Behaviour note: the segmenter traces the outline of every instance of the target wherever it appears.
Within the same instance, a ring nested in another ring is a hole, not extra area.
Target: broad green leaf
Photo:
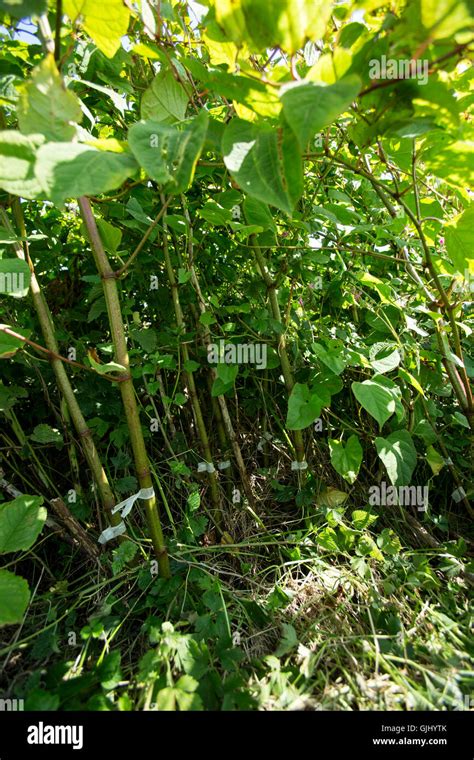
[[[356,510],[352,512],[352,523],[356,530],[364,530],[369,527],[377,521],[378,516],[371,513],[365,510]]]
[[[0,554],[30,549],[43,527],[47,514],[46,509],[41,506],[43,498],[38,496],[22,495],[12,500],[0,504]]]
[[[60,207],[67,198],[76,198],[86,195],[95,195],[117,189],[128,178],[136,173],[138,166],[132,155],[125,153],[119,153],[97,150],[81,144],[59,142],[44,144],[38,151],[35,172],[36,177],[42,188],[42,194]]]
[[[297,141],[290,129],[283,127],[274,128],[268,125],[258,125],[234,118],[225,129],[222,141],[222,148],[226,167],[244,192],[263,202],[275,206],[290,215],[303,190],[303,181],[301,157]]]
[[[144,93],[141,102],[140,113],[143,120],[149,119],[158,122],[164,122],[171,123],[177,121],[181,121],[185,118],[186,110],[189,98],[185,86],[187,85],[177,81],[170,70],[165,70],[159,72],[150,85]],[[189,82],[186,87],[190,89],[191,86]]]
[[[27,581],[23,578],[3,569],[0,569],[0,626],[16,624],[21,622],[28,605],[30,597],[30,592]]]
[[[37,149],[45,140],[44,135],[34,135],[24,136],[20,132],[12,130],[0,131],[0,187],[7,192],[29,199],[37,198],[41,193],[41,185],[35,174],[34,168]]]
[[[89,362],[93,368],[97,373],[101,375],[113,373],[126,373],[126,368],[123,366],[115,362],[101,363],[97,362],[91,354],[90,350],[88,353],[88,358]]]
[[[0,0],[0,10],[4,11],[15,18],[20,19],[29,18],[32,16],[38,16],[47,12],[47,0]]]
[[[425,395],[424,391],[418,380],[410,373],[406,370],[402,368],[398,368],[398,376],[400,377],[413,387],[419,393],[424,397]]]
[[[43,60],[32,72],[31,77],[21,89],[19,101],[17,108],[17,115],[20,129],[23,134],[42,133],[49,141],[67,141],[72,139],[76,133],[75,123],[81,123],[82,113],[78,98],[73,92],[65,88],[55,63],[53,54],[49,54]]]
[[[391,371],[399,365],[401,358],[398,349],[391,343],[377,343],[371,346],[369,354],[372,367],[380,374]]]
[[[375,446],[379,457],[385,466],[390,482],[395,486],[405,486],[410,485],[411,477],[416,465],[417,455],[415,447],[410,433],[406,430],[399,430],[392,433],[386,438],[377,437],[375,440]]]
[[[437,475],[446,464],[444,459],[439,452],[432,446],[427,447],[426,459],[434,475]]]
[[[33,432],[29,439],[42,444],[55,443],[63,443],[63,437],[60,431],[56,429],[53,429],[50,425],[42,423],[36,426],[35,427]]]
[[[351,387],[356,398],[363,408],[378,422],[379,428],[381,430],[385,422],[392,416],[396,409],[396,401],[392,391],[379,383],[372,380],[366,380],[362,382],[353,382]]]
[[[0,324],[0,358],[4,359],[12,357],[18,350],[24,346],[24,342],[19,339],[5,333],[1,328],[8,328],[12,330],[16,333],[25,337],[29,337],[29,331],[13,327],[9,325]]]
[[[281,97],[284,117],[298,138],[301,148],[304,149],[311,138],[325,127],[329,125],[342,113],[347,110],[359,91],[361,83],[358,77],[350,76],[331,85],[317,84],[312,82],[292,83],[283,88]]]
[[[305,428],[312,424],[320,415],[322,408],[330,404],[330,395],[326,388],[322,385],[314,386],[310,389],[306,383],[295,383],[290,395],[288,402],[288,411],[286,421],[287,428],[291,430],[300,430]]]
[[[437,144],[433,138],[427,143],[429,147],[423,154],[423,162],[426,168],[436,176],[441,178],[452,187],[456,189],[460,187],[470,186],[474,186],[474,141],[460,140],[451,143],[447,145]]]
[[[448,253],[457,271],[463,273],[467,270],[474,273],[474,203],[462,213],[445,225],[445,240]]]
[[[74,23],[80,16],[83,28],[94,41],[99,49],[108,57],[112,58],[120,47],[122,37],[127,33],[130,15],[130,11],[127,5],[121,0],[102,0],[98,2],[94,0],[63,0],[63,10]]]
[[[121,230],[108,222],[104,219],[100,218],[96,218],[97,225],[104,248],[108,253],[115,254],[121,242],[122,236]]]
[[[314,342],[311,347],[313,351],[322,363],[326,365],[335,375],[341,375],[347,364],[347,359],[343,355],[343,351],[338,347],[331,347],[327,348],[322,345]]]
[[[473,28],[474,20],[474,15],[469,0],[421,0],[421,17],[423,25],[427,31],[430,39],[437,39],[449,37],[464,29],[468,30]]]
[[[0,294],[7,294],[15,298],[20,298],[26,296],[28,292],[31,278],[31,273],[28,265],[25,261],[18,259],[2,259],[0,262]]]
[[[331,4],[324,0],[215,0],[216,15],[217,21],[229,39],[238,44],[247,43],[252,50],[262,51],[267,48],[278,47],[290,53],[294,53],[302,47],[307,39],[317,39],[323,36],[331,11]]]
[[[363,452],[359,441],[356,435],[351,435],[348,440],[346,446],[342,441],[329,439],[328,441],[330,452],[331,463],[336,471],[350,484],[354,483],[356,479],[361,465]]]
[[[138,122],[129,129],[129,144],[137,160],[151,178],[163,186],[165,191],[172,194],[180,193],[186,190],[192,181],[196,164],[203,148],[207,130],[208,120],[207,113],[203,110],[199,116],[180,125],[170,126],[154,121]]]

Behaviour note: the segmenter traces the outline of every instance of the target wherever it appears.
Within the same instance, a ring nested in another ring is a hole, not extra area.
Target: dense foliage
[[[0,649],[5,695],[25,700],[26,709],[467,709],[472,691],[468,604],[470,587],[473,399],[472,294],[474,275],[472,4],[469,0],[207,0],[198,5],[177,0],[1,0],[0,5],[0,332],[1,493],[0,516]]]

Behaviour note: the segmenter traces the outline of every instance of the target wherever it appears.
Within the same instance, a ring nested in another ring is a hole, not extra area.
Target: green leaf
[[[286,421],[287,428],[291,430],[300,430],[305,428],[312,424],[320,415],[322,408],[330,404],[330,394],[323,384],[318,384],[310,389],[306,383],[295,383],[290,395],[288,402],[288,411]]]
[[[362,461],[363,451],[357,436],[351,434],[345,447],[342,441],[328,439],[330,453],[331,463],[336,471],[350,484],[354,483],[357,477],[360,467]]]
[[[0,569],[0,626],[20,623],[22,620],[28,605],[30,597],[30,592],[27,581],[23,578],[12,573],[6,570]]]
[[[43,527],[47,514],[46,509],[41,506],[43,498],[38,496],[22,495],[10,501],[0,504],[0,554],[29,549],[33,544]]]
[[[81,123],[82,113],[79,100],[75,94],[65,88],[56,66],[53,55],[49,53],[32,72],[30,80],[22,87],[17,108],[17,116],[20,129],[23,134],[38,133],[44,134],[49,141],[65,141],[72,140],[76,133],[75,124]]]
[[[77,143],[52,142],[44,145],[38,151],[35,169],[35,175],[41,186],[43,194],[55,204],[62,205],[66,199],[79,197],[85,195],[95,195],[116,189],[128,178],[136,173],[138,167],[133,156],[127,153],[121,153],[99,150]]]
[[[0,324],[0,358],[4,359],[12,357],[18,350],[24,346],[24,342],[17,338],[11,336],[2,331],[2,328],[8,328],[20,335],[27,338],[29,335],[29,331],[16,328],[9,325]]]
[[[279,47],[286,52],[294,53],[302,47],[307,39],[318,39],[323,36],[331,13],[331,5],[325,0],[215,0],[216,17],[219,24],[229,39],[238,44],[248,44],[253,50],[262,51],[268,48]]]
[[[99,3],[94,0],[63,0],[63,10],[74,23],[81,16],[83,28],[95,42],[97,46],[107,57],[112,58],[119,49],[122,37],[127,33],[130,14],[129,8],[120,0],[103,0]]]
[[[55,444],[63,442],[63,437],[59,430],[53,429],[50,425],[46,424],[40,424],[35,426],[34,430],[30,437],[30,440],[43,444],[55,443]]]
[[[334,347],[327,348],[322,345],[314,342],[311,347],[313,351],[321,362],[327,366],[335,375],[341,375],[347,364],[347,359],[343,354],[343,350],[338,347]]]
[[[445,465],[445,460],[434,447],[430,445],[427,449],[426,459],[434,475],[437,475]]]
[[[463,273],[468,270],[474,273],[474,203],[462,213],[445,225],[445,240],[448,253],[457,271]]]
[[[96,220],[97,225],[104,248],[108,253],[115,254],[121,242],[122,237],[122,233],[120,229],[114,226],[102,218],[98,217]]]
[[[371,346],[369,354],[372,367],[376,370],[376,372],[381,374],[392,371],[394,369],[399,365],[401,358],[398,349],[391,343],[377,343]]]
[[[47,0],[0,0],[0,10],[4,11],[13,17],[18,19],[22,19],[40,15],[47,12]]]
[[[20,298],[26,296],[30,287],[31,273],[28,265],[25,261],[18,259],[2,259],[0,262],[0,293],[9,295],[15,298]]]
[[[287,654],[298,646],[299,640],[295,628],[290,624],[282,623],[283,634],[275,654],[276,657],[280,657]]]
[[[168,126],[155,121],[139,122],[131,127],[128,134],[130,147],[139,163],[144,168],[148,175],[162,186],[166,192],[173,194],[184,192],[192,182],[196,164],[203,148],[207,130],[208,118],[206,111],[201,111],[199,116],[178,126]]]
[[[421,0],[421,19],[426,31],[426,37],[432,40],[449,37],[463,29],[467,30],[473,26],[474,21],[474,17],[469,8],[471,7],[468,0]]]
[[[390,482],[395,486],[406,486],[410,484],[412,474],[415,468],[417,460],[417,453],[410,433],[405,430],[399,430],[392,433],[386,438],[377,437],[375,440],[375,446],[379,457],[385,466]]]
[[[366,380],[362,382],[353,382],[351,388],[356,398],[363,408],[378,422],[379,428],[381,430],[385,422],[392,416],[396,409],[396,400],[392,391],[377,382],[370,380]]]
[[[342,113],[347,110],[359,91],[361,83],[358,77],[351,76],[330,85],[326,85],[322,83],[300,82],[288,84],[282,90],[281,98],[283,105],[283,113],[286,120],[298,138],[301,148],[305,148],[311,138],[325,127],[329,125]]]
[[[177,81],[170,70],[167,70],[159,72],[145,92],[142,98],[140,112],[142,120],[150,119],[156,122],[161,122],[172,123],[176,121],[182,121],[185,117],[188,101],[189,99],[184,85]],[[188,84],[189,89],[192,86]]]
[[[356,530],[364,530],[369,527],[377,521],[378,517],[377,515],[374,515],[367,511],[363,510],[356,510],[352,512],[352,524]]]
[[[42,190],[40,182],[35,175],[35,160],[37,149],[44,141],[44,135],[35,135],[23,136],[20,132],[12,130],[0,131],[0,187],[7,192],[29,199],[38,197]]]
[[[112,553],[112,569],[114,574],[116,575],[123,571],[135,556],[138,550],[138,545],[133,543],[130,541],[125,541],[118,546]]]
[[[290,215],[303,190],[302,162],[297,140],[292,131],[283,126],[276,129],[268,125],[258,125],[234,118],[225,129],[222,141],[222,148],[226,167],[244,192],[263,202],[275,206]]]
[[[102,375],[116,372],[124,374],[127,371],[125,367],[115,362],[101,363],[97,362],[89,351],[88,357],[89,362],[93,368],[98,374]]]

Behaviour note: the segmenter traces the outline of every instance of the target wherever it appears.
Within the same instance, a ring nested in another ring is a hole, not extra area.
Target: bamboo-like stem
[[[278,348],[285,385],[288,395],[290,395],[295,383],[293,373],[286,346],[285,330],[282,320],[277,294],[277,284],[271,277],[266,259],[257,243],[255,236],[251,236],[251,241],[254,248],[254,254],[258,270],[267,288],[271,311],[274,320],[281,324],[282,330],[279,340]],[[305,451],[303,435],[301,430],[294,430],[292,436],[296,459],[299,463],[305,461]],[[304,470],[300,472],[304,476]]]
[[[105,252],[88,197],[81,197],[78,201],[89,239],[94,259],[101,278],[107,307],[112,340],[114,347],[115,361],[125,368],[125,375],[120,383],[120,389],[129,432],[137,476],[141,489],[152,488],[152,482],[148,458],[142,432],[133,383],[129,368],[129,359],[121,310],[116,279]],[[164,539],[155,496],[144,501],[150,533],[161,576],[166,578],[170,577],[169,561]]]
[[[183,370],[192,406],[204,457],[207,463],[213,465],[212,456],[209,439],[194,379],[193,373]],[[165,266],[170,285],[177,326],[181,333],[185,332],[185,323],[178,292],[178,287],[171,260],[168,244],[168,231],[165,214],[163,218],[163,230],[162,245],[165,261]],[[208,473],[212,505],[215,513],[213,516],[218,528],[221,521],[221,504],[216,470]],[[189,352],[186,344],[181,342],[180,347],[183,363],[189,362]],[[161,201],[164,205],[164,197]]]
[[[47,349],[51,352],[49,358],[59,389],[67,404],[75,430],[80,440],[83,451],[109,522],[113,525],[117,525],[120,521],[119,515],[110,513],[116,502],[89,429],[78,403],[62,360],[54,357],[59,355],[58,345],[56,340],[53,321],[49,308],[36,276],[32,260],[29,255],[27,240],[22,244],[16,243],[14,247],[17,257],[22,260],[27,262],[31,272],[30,292]],[[27,237],[20,201],[16,197],[13,201],[13,210],[20,234],[23,238]],[[12,230],[9,218],[4,209],[0,209],[0,217],[7,229]]]
[[[217,399],[222,419],[227,437],[232,447],[239,471],[242,487],[252,509],[255,510],[256,506],[254,497],[247,471],[242,455],[240,447],[232,422],[225,397],[220,394]],[[193,258],[192,236],[193,232],[188,209],[183,195],[182,197],[183,209],[187,224],[188,230],[188,257],[187,268],[191,275],[191,281],[197,297],[200,313],[204,315],[207,311],[206,304],[202,294],[199,281],[194,267]],[[211,345],[211,335],[208,327],[204,325],[201,331],[201,336],[206,349]],[[211,368],[211,375],[214,380],[218,377],[214,368]]]

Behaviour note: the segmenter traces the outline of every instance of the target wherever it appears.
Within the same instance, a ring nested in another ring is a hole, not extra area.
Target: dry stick
[[[88,235],[94,259],[101,278],[106,302],[112,339],[116,361],[125,368],[126,373],[120,385],[120,389],[134,457],[136,473],[141,489],[152,489],[152,482],[147,454],[142,432],[133,383],[130,373],[128,353],[116,279],[105,252],[89,200],[84,196],[79,199],[79,205]],[[160,576],[166,578],[170,577],[169,561],[164,539],[155,496],[143,500],[154,550],[158,563]]]
[[[190,397],[204,458],[207,464],[213,466],[212,455],[207,431],[192,372],[183,370]],[[179,298],[178,287],[171,261],[168,244],[168,231],[165,214],[163,218],[163,231],[162,244],[167,274],[171,289],[173,303],[177,325],[181,334],[185,333],[186,327]],[[216,472],[215,469],[208,471],[208,477],[210,488],[212,505],[215,513],[213,517],[218,528],[221,521],[221,507],[219,489]],[[189,353],[187,345],[183,342],[179,345],[184,364],[189,361]],[[164,203],[164,197],[161,202]]]
[[[237,437],[234,430],[225,397],[220,394],[217,398],[227,436],[231,444],[237,464],[243,489],[251,507],[255,512],[256,506],[254,496]],[[183,196],[182,198],[183,208],[188,230],[188,270],[191,275],[191,282],[196,293],[200,312],[204,314],[207,310],[193,262],[192,236],[193,232],[189,212]],[[202,339],[206,349],[211,345],[211,336],[208,326],[204,326],[204,328],[201,332]],[[214,380],[218,377],[215,369],[211,367],[211,373]]]
[[[33,264],[29,255],[28,244],[25,240],[24,247],[18,242],[13,245],[18,258],[27,262],[31,272],[30,291],[46,345],[50,353],[50,362],[55,375],[58,386],[68,406],[72,421],[80,442],[99,494],[100,500],[112,525],[117,525],[121,521],[119,515],[112,514],[111,511],[116,502],[115,498],[102,465],[90,431],[80,408],[61,359],[57,358],[59,354],[52,318],[48,305],[36,277]],[[21,236],[26,239],[26,231],[20,202],[16,197],[13,202],[13,209]],[[9,219],[4,210],[0,208],[0,217],[7,229],[13,232]]]
[[[269,300],[273,318],[283,326],[277,294],[277,284],[270,275],[267,262],[260,248],[257,244],[255,236],[251,236],[250,239],[254,248],[254,254],[260,274],[267,287]],[[286,348],[286,342],[284,328],[279,339],[278,351],[280,358],[285,385],[288,395],[290,395],[295,383],[291,366]],[[300,430],[292,431],[296,460],[300,463],[305,461],[305,452],[303,436]],[[300,473],[304,478],[304,469]]]

